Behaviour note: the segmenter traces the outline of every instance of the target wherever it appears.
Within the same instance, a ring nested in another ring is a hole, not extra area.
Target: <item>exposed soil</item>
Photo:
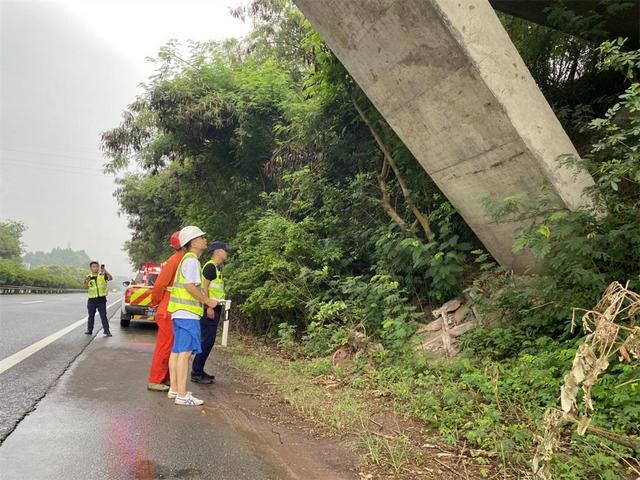
[[[221,419],[254,440],[257,448],[282,462],[295,479],[398,479],[405,480],[514,478],[503,473],[495,460],[495,453],[468,449],[466,444],[450,446],[438,441],[438,434],[428,429],[423,423],[394,412],[392,400],[375,391],[362,392],[372,410],[368,432],[375,436],[393,441],[402,436],[407,443],[411,458],[397,473],[388,464],[377,465],[368,460],[355,432],[341,432],[306,418],[279,393],[277,382],[262,383],[254,376],[234,364],[233,353],[217,347],[209,363],[219,381],[213,387]],[[244,338],[245,355],[253,350],[256,356],[261,345],[249,338]],[[331,392],[340,387],[328,381],[326,399],[331,403]],[[287,360],[274,355],[274,359],[286,367]]]
[[[265,391],[265,386],[259,382],[251,375],[234,366],[230,355],[222,349],[216,348],[209,363],[216,376],[216,383],[211,387],[216,407],[207,409],[207,415],[212,415],[218,421],[225,422],[252,442],[256,450],[264,453],[265,457],[273,458],[279,465],[284,467],[293,478],[304,480],[355,479],[359,478],[359,456],[344,443],[348,439],[328,438],[314,434],[314,424],[302,418],[281,399],[276,398]],[[212,402],[206,402],[211,408]]]

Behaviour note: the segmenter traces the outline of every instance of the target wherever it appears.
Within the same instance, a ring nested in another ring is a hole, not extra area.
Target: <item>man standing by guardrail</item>
[[[211,384],[216,377],[205,372],[204,367],[208,357],[215,343],[217,330],[221,315],[222,305],[218,302],[225,299],[225,289],[221,271],[221,266],[228,258],[229,247],[224,242],[218,241],[214,241],[209,246],[207,251],[211,256],[210,260],[205,263],[202,272],[204,279],[203,291],[208,298],[215,300],[217,304],[215,308],[207,307],[200,321],[201,329],[201,346],[202,352],[196,355],[193,362],[192,367],[191,381],[198,383]]]
[[[84,287],[88,289],[88,300],[87,304],[88,314],[88,321],[87,330],[84,334],[90,335],[93,333],[94,321],[96,310],[99,312],[105,337],[111,337],[106,307],[108,287],[107,282],[112,280],[112,275],[106,270],[104,265],[99,266],[98,261],[92,261],[89,265],[92,272],[84,278]]]

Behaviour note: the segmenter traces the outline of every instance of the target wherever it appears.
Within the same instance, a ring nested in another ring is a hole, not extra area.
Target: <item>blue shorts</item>
[[[172,323],[173,323],[174,342],[172,348],[172,353],[180,353],[190,351],[197,354],[202,353],[201,346],[201,342],[200,321],[193,319],[181,319],[175,318]]]

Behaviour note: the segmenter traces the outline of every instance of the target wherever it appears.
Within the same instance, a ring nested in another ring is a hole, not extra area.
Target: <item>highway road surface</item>
[[[260,390],[260,384],[245,385],[238,368],[229,368],[230,354],[221,351],[210,358],[207,369],[216,373],[216,383],[212,385],[189,385],[195,395],[206,400],[203,407],[177,407],[164,393],[147,391],[146,385],[156,332],[156,325],[133,323],[131,328],[120,328],[118,315],[118,298],[109,298],[112,338],[103,337],[101,330],[92,336],[84,335],[86,295],[13,295],[0,297],[0,331],[1,339],[0,379],[3,387],[1,414],[0,473],[2,480],[94,479],[117,480],[124,479],[311,480],[356,479],[353,455],[335,439],[315,439],[300,427],[277,424],[251,413],[257,399],[243,394],[249,388]]]
[[[0,443],[14,429],[16,425],[37,403],[93,338],[83,333],[86,329],[86,294],[81,293],[63,294],[0,295],[0,382],[3,392],[2,406],[0,410]],[[108,316],[113,316],[119,307],[120,294],[113,293],[108,299]],[[119,317],[115,316],[111,322],[113,328],[119,327]],[[94,334],[102,338],[102,331],[94,328]],[[100,326],[99,315],[95,323]]]

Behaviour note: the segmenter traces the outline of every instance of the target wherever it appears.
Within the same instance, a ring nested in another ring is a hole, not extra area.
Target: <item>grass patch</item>
[[[267,347],[240,347],[234,356],[236,364],[266,383],[274,383],[273,389],[302,415],[339,433],[352,434],[357,449],[370,464],[402,478],[419,478],[408,473],[421,466],[432,468],[434,459],[459,458],[455,465],[458,471],[476,478],[489,478],[498,474],[502,478],[522,478],[531,474],[530,462],[535,450],[535,438],[543,432],[543,417],[546,407],[557,405],[559,388],[564,373],[569,368],[575,349],[574,344],[547,341],[531,353],[522,353],[516,358],[498,360],[463,357],[448,361],[416,357],[412,354],[391,357],[362,355],[355,360],[333,367],[330,358],[283,358]],[[592,436],[581,437],[574,434],[564,440],[570,446],[557,453],[557,479],[565,480],[635,478],[622,458],[630,459],[633,455],[629,450]],[[618,389],[616,397],[611,398],[595,390],[596,410],[593,422],[609,422],[611,418],[604,415],[618,402],[625,407],[626,417],[617,417],[616,431],[624,432],[640,413],[638,404],[630,401],[636,384],[631,382]],[[404,426],[386,424],[386,430],[376,429],[371,419],[383,410],[392,415]],[[621,364],[623,380],[637,379],[637,370]],[[603,375],[602,383],[620,379],[620,372]],[[417,425],[419,432],[407,430],[406,425]],[[436,445],[436,450],[424,449],[424,444]]]
[[[238,367],[250,372],[264,383],[275,383],[274,387],[278,394],[300,414],[321,424],[342,433],[352,433],[358,431],[362,422],[370,416],[370,408],[367,402],[360,398],[363,393],[349,387],[345,387],[329,392],[327,388],[313,384],[310,380],[309,375],[318,371],[304,361],[304,366],[298,361],[289,363],[255,352],[255,356],[244,354],[233,356],[234,361]],[[299,372],[302,367],[306,375]]]
[[[370,419],[376,407],[367,396],[365,391],[348,385],[338,379],[335,387],[330,379],[328,385],[318,385],[313,382],[319,377],[335,373],[330,359],[301,359],[286,361],[269,353],[268,349],[237,347],[231,350],[233,361],[237,367],[250,373],[260,381],[268,385],[304,418],[311,420],[335,434],[347,434],[352,436],[353,440],[350,444],[371,464],[391,474],[400,474],[412,459],[417,458],[407,435],[396,433],[392,435],[381,434],[370,430]]]

